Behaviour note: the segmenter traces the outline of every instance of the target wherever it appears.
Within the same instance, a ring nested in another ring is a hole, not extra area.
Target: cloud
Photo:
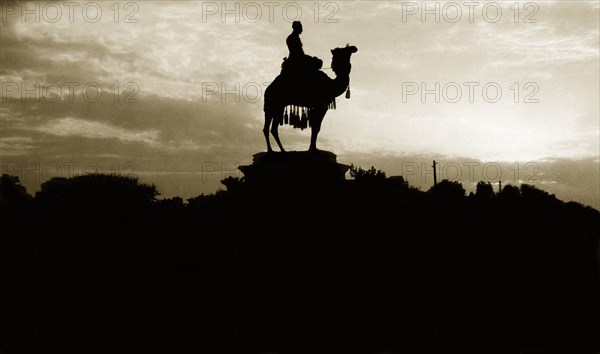
[[[0,155],[5,156],[19,156],[26,155],[30,149],[34,149],[33,139],[29,137],[20,137],[6,137],[0,138]]]
[[[157,130],[139,131],[134,131],[112,126],[108,124],[76,118],[69,117],[61,119],[53,120],[35,129],[40,132],[65,137],[75,136],[92,139],[117,139],[126,142],[142,142],[147,144],[153,146],[158,144],[159,133]]]

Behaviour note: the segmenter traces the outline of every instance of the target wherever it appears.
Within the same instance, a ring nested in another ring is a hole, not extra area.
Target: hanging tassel
[[[306,113],[303,107],[302,111],[301,122],[301,129],[304,130],[307,126],[307,118]]]
[[[350,99],[350,87],[348,86],[345,97],[346,99]]]
[[[284,117],[283,115],[284,120],[284,124],[289,124],[288,108],[286,107],[285,106]]]
[[[297,117],[295,109],[295,106],[292,106],[291,109],[291,126],[292,124],[294,128],[297,128]]]

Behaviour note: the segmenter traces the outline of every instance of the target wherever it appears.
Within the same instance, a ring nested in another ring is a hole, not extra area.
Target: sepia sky
[[[565,200],[576,200],[598,208],[599,139],[599,1],[471,2],[430,1],[426,3],[405,1],[271,2],[130,1],[58,2],[3,3],[0,33],[0,157],[3,173],[17,174],[32,192],[48,177],[98,170],[104,172],[132,172],[157,185],[165,196],[179,195],[186,198],[215,191],[223,174],[238,174],[237,165],[251,162],[253,154],[266,149],[262,129],[262,92],[278,73],[282,59],[288,54],[285,39],[291,31],[291,20],[300,19],[304,26],[303,40],[305,53],[323,58],[325,67],[330,67],[331,49],[349,44],[359,47],[352,57],[351,100],[340,95],[337,110],[327,112],[319,139],[319,148],[337,153],[339,162],[378,166],[390,174],[409,174],[408,181],[427,189],[432,179],[425,174],[432,158],[462,171],[459,179],[472,186],[479,179],[520,183],[533,171],[538,185]],[[282,142],[288,150],[307,150],[310,132],[281,127]],[[477,161],[480,177],[467,178],[469,165],[463,161]],[[491,177],[489,166],[502,172]]]

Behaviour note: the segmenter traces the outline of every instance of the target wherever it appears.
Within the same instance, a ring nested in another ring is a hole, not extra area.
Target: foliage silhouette
[[[244,182],[243,178],[237,177],[229,176],[227,177],[221,181],[222,184],[226,186],[228,192],[234,193],[241,190],[243,187],[243,182]]]
[[[521,193],[518,187],[516,187],[512,185],[507,185],[502,188],[502,190],[498,196],[500,200],[506,203],[511,204],[516,204],[521,198]]]
[[[106,209],[124,209],[147,206],[156,200],[156,196],[159,194],[155,186],[141,183],[137,177],[112,174],[93,173],[66,178],[62,177],[55,177],[46,182],[42,183],[40,191],[36,193],[35,200],[39,205],[62,209]]]
[[[465,194],[465,190],[459,182],[444,179],[437,184],[433,186],[429,189],[428,194],[435,200],[445,202],[456,202],[460,201],[464,198]]]
[[[368,170],[364,170],[359,166],[358,168],[351,164],[349,172],[351,177],[355,179],[357,182],[362,183],[360,182],[368,183],[371,181],[381,181],[385,180],[386,176],[385,172],[380,170],[376,170],[373,166]]]
[[[518,353],[525,347],[541,352],[559,351],[573,353],[598,351],[600,280],[597,264],[600,229],[600,212],[572,201],[566,203],[533,186],[506,186],[492,199],[487,182],[480,182],[476,198],[467,198],[461,183],[444,180],[425,193],[409,186],[403,178],[385,176],[383,171],[352,166],[351,173],[355,180],[342,181],[342,186],[329,192],[306,187],[301,194],[289,192],[298,186],[282,182],[272,194],[258,190],[245,179],[227,178],[222,182],[228,189],[188,199],[185,205],[179,197],[156,201],[157,189],[128,176],[94,175],[51,179],[11,221],[28,227],[24,233],[3,233],[0,246],[5,293],[30,300],[23,307],[13,300],[0,318],[0,341],[6,353],[63,353],[71,347],[82,352],[139,351],[144,348],[173,352],[189,350],[240,353],[249,348],[278,348],[283,353],[303,353],[319,347],[323,352],[389,350],[416,353],[445,352]],[[12,190],[26,200],[16,177],[3,177],[2,191]]]
[[[25,187],[20,184],[20,179],[16,176],[11,176],[3,173],[0,179],[0,209],[11,208],[22,208],[28,206],[32,202],[33,198],[27,192]]]
[[[162,199],[157,201],[156,204],[162,208],[175,209],[180,209],[185,207],[185,205],[182,198],[180,197],[171,197],[173,198],[168,198]]]
[[[479,199],[480,200],[491,200],[495,195],[493,188],[490,182],[485,182],[481,181],[477,183],[475,197]]]
[[[523,200],[531,204],[548,207],[553,207],[557,206],[560,202],[555,196],[548,193],[532,185],[526,184],[522,184],[520,187],[521,194],[523,198]]]

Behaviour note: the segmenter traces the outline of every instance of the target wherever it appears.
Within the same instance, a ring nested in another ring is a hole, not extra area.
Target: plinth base
[[[345,184],[345,175],[350,166],[337,163],[335,154],[327,151],[318,151],[314,152],[304,151],[300,152],[293,151],[284,153],[278,152],[263,152],[255,154],[251,165],[239,166],[240,171],[244,174],[245,182],[253,191],[305,191],[319,189],[340,187]]]

